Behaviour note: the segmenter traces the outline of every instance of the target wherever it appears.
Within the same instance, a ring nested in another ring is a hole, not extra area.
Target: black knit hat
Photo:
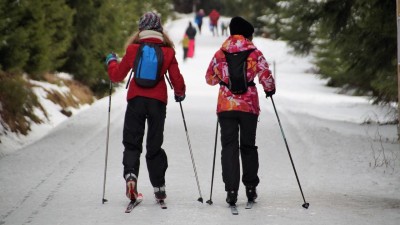
[[[254,32],[254,28],[253,25],[241,17],[237,17],[239,16],[232,18],[229,25],[230,33],[232,35],[242,35],[247,38],[251,37],[252,36]]]
[[[161,19],[160,18],[156,13],[152,12],[147,12],[140,18],[139,23],[139,31],[148,30],[154,30],[160,32],[164,31],[163,30],[161,23]]]

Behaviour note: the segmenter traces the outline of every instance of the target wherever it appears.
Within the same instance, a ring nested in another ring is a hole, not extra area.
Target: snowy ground
[[[351,224],[355,225],[376,224],[398,224],[400,220],[400,146],[395,142],[396,126],[359,125],[369,119],[389,120],[387,110],[371,105],[367,99],[336,94],[338,90],[325,87],[325,82],[306,72],[310,68],[309,59],[291,56],[285,43],[256,38],[255,43],[263,52],[269,62],[276,62],[277,93],[274,98],[306,199],[311,204],[309,209],[301,208],[303,202],[270,100],[266,100],[261,89],[260,94],[262,112],[259,119],[257,142],[260,158],[260,180],[258,202],[252,210],[244,210],[245,200],[244,187],[241,186],[238,203],[239,216],[232,216],[225,202],[225,194],[221,177],[220,155],[218,147],[213,194],[213,206],[195,201],[200,197],[193,170],[179,106],[173,100],[171,91],[167,114],[164,147],[169,157],[169,167],[167,174],[168,210],[162,210],[155,204],[143,155],[139,180],[139,190],[144,196],[144,202],[130,214],[123,213],[127,202],[122,175],[122,128],[126,103],[125,99],[126,91],[123,87],[113,94],[112,101],[106,193],[107,203],[101,204],[102,197],[107,128],[108,98],[101,99],[88,108],[57,126],[41,139],[7,155],[0,159],[0,224],[204,224]],[[216,119],[215,111],[218,88],[207,86],[204,79],[206,69],[213,54],[223,42],[224,37],[213,37],[205,26],[202,34],[197,37],[195,58],[182,63],[182,51],[179,43],[189,19],[181,19],[165,26],[176,44],[177,56],[187,84],[187,99],[182,102],[200,182],[201,193],[205,202],[210,198],[211,175]],[[373,166],[383,160],[383,150],[389,166]],[[0,145],[2,152],[6,146]]]

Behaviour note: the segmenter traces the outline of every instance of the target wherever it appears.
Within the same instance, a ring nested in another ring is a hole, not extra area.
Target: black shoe
[[[227,194],[226,202],[231,205],[236,203],[237,201],[237,191],[228,191]]]
[[[161,187],[154,187],[154,194],[157,201],[166,199],[167,195],[166,196],[165,185]]]
[[[253,201],[258,197],[257,193],[256,188],[255,186],[246,186],[246,195],[248,199],[248,201]]]

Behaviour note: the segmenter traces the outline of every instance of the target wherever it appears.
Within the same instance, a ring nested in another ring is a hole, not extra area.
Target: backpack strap
[[[137,66],[140,59],[141,58],[142,50],[144,46],[144,45],[145,44],[141,43],[138,48],[138,49],[136,53],[135,59],[134,59],[132,67],[131,72],[126,85],[126,89],[128,88],[131,80],[131,78],[136,66]]]
[[[252,80],[246,83],[248,84],[246,85],[251,86],[256,86],[255,82],[253,81],[255,80]],[[228,84],[227,84],[221,80],[219,83],[220,85],[227,86],[228,88]]]

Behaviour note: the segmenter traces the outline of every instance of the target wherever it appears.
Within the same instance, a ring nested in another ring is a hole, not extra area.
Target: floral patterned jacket
[[[247,57],[247,79],[250,83],[257,76],[260,83],[265,91],[271,91],[275,89],[275,82],[270,70],[269,71],[269,66],[261,51],[258,50],[251,41],[245,38],[241,35],[232,35],[223,44],[221,48],[215,53],[210,63],[205,76],[206,82],[210,85],[217,85],[221,81],[228,83],[229,78],[228,72],[228,68],[223,51],[231,53],[235,52],[239,52],[251,49],[256,49]],[[225,111],[241,111],[259,115],[260,111],[258,94],[256,86],[249,86],[246,93],[238,95],[232,94],[226,85],[220,85],[217,108],[217,113]]]

